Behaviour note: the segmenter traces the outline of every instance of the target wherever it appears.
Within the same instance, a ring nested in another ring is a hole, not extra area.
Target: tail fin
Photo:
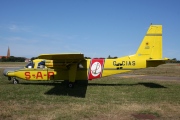
[[[162,57],[162,25],[150,25],[150,26],[143,40],[136,53],[137,56],[143,59],[161,59]]]

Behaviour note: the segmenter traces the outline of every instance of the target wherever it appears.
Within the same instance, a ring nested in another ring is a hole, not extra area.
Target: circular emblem
[[[91,67],[91,73],[94,77],[98,76],[101,72],[102,68],[100,63],[98,62],[94,62]]]

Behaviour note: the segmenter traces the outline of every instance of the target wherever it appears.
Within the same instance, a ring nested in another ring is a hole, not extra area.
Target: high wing
[[[45,59],[46,66],[49,67],[55,67],[60,65],[61,66],[66,66],[72,64],[78,63],[83,60],[85,60],[84,55],[85,54],[77,53],[65,53],[61,54],[42,54],[37,57],[40,59]]]
[[[77,61],[82,60],[84,60],[84,54],[78,53],[65,53],[61,54],[42,54],[38,56],[39,59],[43,59],[54,60],[79,60]]]

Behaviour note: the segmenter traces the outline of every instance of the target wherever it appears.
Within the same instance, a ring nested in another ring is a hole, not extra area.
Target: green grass
[[[159,119],[180,119],[180,81],[174,81],[142,80],[134,78],[130,78],[108,77],[91,81],[87,85],[87,81],[78,81],[74,88],[70,89],[66,87],[67,81],[55,81],[57,82],[49,81],[45,82],[35,81],[34,82],[28,81],[24,81],[20,80],[20,84],[14,85],[9,81],[4,76],[0,75],[0,119],[29,119],[48,120],[52,119],[54,120],[65,119],[69,120],[90,119],[94,120],[101,119],[113,119],[117,120],[121,119],[125,120],[132,119],[136,119],[131,115],[140,113],[154,115]],[[156,68],[158,70],[163,69],[167,65]],[[176,69],[176,66],[171,66],[170,69]],[[3,69],[0,69],[0,74],[1,74]],[[146,69],[144,73],[148,73]]]
[[[180,77],[180,71],[179,73],[180,69],[180,64],[178,63],[167,63],[169,64],[164,64],[157,67],[151,67],[144,69],[142,69],[134,71],[129,72],[129,74],[133,74],[146,75],[156,75],[167,76],[171,76]]]

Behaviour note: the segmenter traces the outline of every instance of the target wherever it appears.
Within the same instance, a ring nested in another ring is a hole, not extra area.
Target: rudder
[[[161,59],[162,57],[162,25],[150,25],[150,26],[143,40],[136,53],[137,56],[143,59]]]

